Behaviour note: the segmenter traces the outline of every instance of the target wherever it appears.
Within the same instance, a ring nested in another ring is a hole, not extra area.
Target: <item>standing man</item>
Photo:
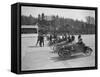
[[[44,37],[42,33],[40,36],[40,44],[39,42],[40,46],[40,47],[44,46]]]
[[[50,42],[52,42],[52,35],[50,33]]]
[[[54,39],[54,44],[57,40],[57,34],[55,32],[53,37]]]
[[[44,35],[42,33],[42,44],[44,47]]]
[[[40,34],[38,34],[36,46],[39,44],[40,44]]]

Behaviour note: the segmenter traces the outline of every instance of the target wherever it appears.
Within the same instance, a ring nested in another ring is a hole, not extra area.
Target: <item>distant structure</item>
[[[49,21],[56,19],[60,18],[59,17],[58,15],[56,16],[46,16],[43,12],[42,14],[38,14],[38,20],[40,21],[44,20]]]
[[[37,36],[38,34],[38,24],[34,25],[22,25],[21,27],[21,31],[22,37],[29,36]]]

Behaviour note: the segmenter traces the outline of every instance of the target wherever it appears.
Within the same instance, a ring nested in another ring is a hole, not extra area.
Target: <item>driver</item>
[[[83,46],[85,45],[83,42],[82,37],[81,39],[81,35],[79,35],[78,38],[78,43],[76,44],[79,44]]]
[[[78,44],[82,44],[83,42],[80,34],[78,37]]]

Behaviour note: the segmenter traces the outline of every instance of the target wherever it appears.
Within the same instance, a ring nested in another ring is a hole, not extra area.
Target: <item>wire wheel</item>
[[[68,58],[72,55],[71,54],[69,50],[65,51],[58,51],[58,55],[63,58]]]
[[[90,56],[92,52],[92,49],[88,48],[85,52],[86,57],[87,56]]]

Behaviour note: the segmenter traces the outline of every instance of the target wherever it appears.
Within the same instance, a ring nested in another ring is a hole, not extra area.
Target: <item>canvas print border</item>
[[[47,72],[51,72],[66,71],[71,71],[84,70],[88,70],[97,69],[98,65],[98,55],[97,51],[98,47],[98,38],[97,40],[98,36],[98,24],[97,26],[98,21],[97,23],[98,19],[97,21],[98,18],[97,9],[98,11],[97,7],[90,7],[78,6],[74,6],[60,5],[45,4],[38,4],[34,3],[36,4],[32,3],[17,3],[13,5],[16,5],[16,9],[18,9],[16,11],[17,15],[16,13],[17,17],[16,22],[17,23],[16,30],[17,28],[16,35],[17,39],[15,40],[17,45],[16,50],[17,50],[16,53],[16,65],[17,69],[16,67],[16,73],[20,74],[35,73],[40,73],[45,72],[43,73]],[[95,10],[95,26],[96,24],[95,29],[95,66],[93,67],[86,67],[72,68],[62,68],[58,69],[60,68],[56,69],[50,69],[36,70],[29,70],[25,71],[27,70],[23,71],[21,70],[22,66],[21,68],[22,61],[21,63],[21,54],[22,56],[21,51],[21,7],[24,6],[31,7],[29,6],[34,7],[44,7],[55,8],[70,9],[75,9],[90,10]]]

